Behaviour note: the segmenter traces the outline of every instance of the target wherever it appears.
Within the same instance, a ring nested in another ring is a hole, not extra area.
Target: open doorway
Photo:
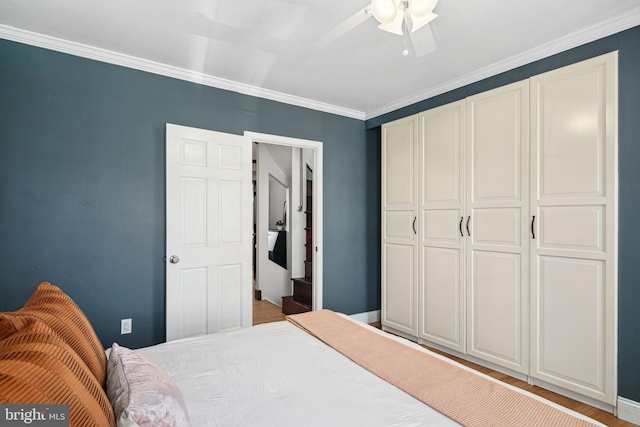
[[[319,142],[245,132],[253,140],[254,173],[254,228],[255,232],[254,247],[254,324],[280,320],[287,314],[322,308],[322,253],[321,249],[322,205],[322,144]]]

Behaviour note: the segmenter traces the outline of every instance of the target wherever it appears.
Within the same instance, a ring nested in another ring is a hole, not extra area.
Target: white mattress
[[[315,338],[287,321],[260,325],[236,331],[174,341],[136,350],[164,368],[175,380],[185,397],[193,426],[332,426],[458,426],[459,424],[408,394],[374,375]],[[478,374],[493,381],[499,381],[431,352],[415,344],[355,321],[365,327]],[[533,394],[505,384],[509,388],[531,396],[574,416],[602,425],[589,418]]]
[[[323,343],[288,322],[276,322],[234,331],[169,342],[136,350],[164,368],[175,380],[185,397],[193,426],[378,426],[457,426],[457,423],[362,368]]]

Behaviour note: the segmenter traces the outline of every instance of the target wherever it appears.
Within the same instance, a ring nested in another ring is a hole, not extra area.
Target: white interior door
[[[467,214],[464,230],[468,237],[467,266],[468,337],[467,350],[469,354],[522,373],[528,373],[529,341],[528,200],[528,81],[523,81],[467,98],[468,158]]]
[[[251,326],[252,322],[251,290],[252,286],[252,207],[251,178],[252,164],[250,139],[246,137],[168,124],[166,131],[166,213],[167,217],[166,312],[166,340],[170,340]]]
[[[419,284],[418,288],[419,302],[419,337],[460,352],[465,353],[465,285],[465,236],[462,230],[465,200],[465,101],[460,101],[419,114],[419,124],[420,179],[419,188]]]
[[[384,125],[382,129],[382,267],[382,325],[417,337],[417,201],[417,115]]]
[[[617,86],[616,54],[612,53],[531,78],[532,106],[532,169],[537,171],[537,179],[533,180],[531,200],[536,236],[532,243],[533,329],[532,376],[615,406],[617,266],[616,253],[616,173],[617,169],[616,134]]]

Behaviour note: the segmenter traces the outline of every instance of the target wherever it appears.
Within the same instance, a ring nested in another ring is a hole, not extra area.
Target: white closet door
[[[616,237],[617,105],[617,54],[613,53],[531,78],[532,169],[537,172],[537,179],[532,182],[531,202],[536,234],[531,246],[532,256],[532,330],[535,335],[532,351],[532,376],[545,381],[610,404],[615,405],[616,388],[615,365],[616,361],[617,241]]]
[[[417,161],[417,116],[412,116],[382,126],[382,261],[382,325],[417,337],[417,252],[416,248],[417,238],[417,187],[416,183]]]
[[[468,156],[467,214],[464,230],[468,240],[467,261],[467,353],[498,365],[523,373],[528,373],[529,352],[528,233],[528,81],[523,81],[467,98]]]
[[[419,308],[419,337],[463,353],[465,349],[464,249],[466,240],[462,228],[465,217],[464,209],[465,199],[465,102],[461,101],[428,111],[419,115],[419,155],[420,159],[419,184]]]

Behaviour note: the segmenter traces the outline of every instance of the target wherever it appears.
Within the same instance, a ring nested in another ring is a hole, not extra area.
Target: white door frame
[[[245,131],[243,136],[251,138],[252,142],[287,146],[297,148],[310,149],[314,151],[313,178],[314,182],[313,191],[312,239],[314,243],[314,247],[312,251],[313,263],[312,280],[313,284],[312,293],[312,310],[319,310],[323,308],[323,263],[322,237],[323,233],[322,226],[323,222],[322,214],[323,202],[322,198],[323,163],[323,146],[322,142],[247,131]]]

